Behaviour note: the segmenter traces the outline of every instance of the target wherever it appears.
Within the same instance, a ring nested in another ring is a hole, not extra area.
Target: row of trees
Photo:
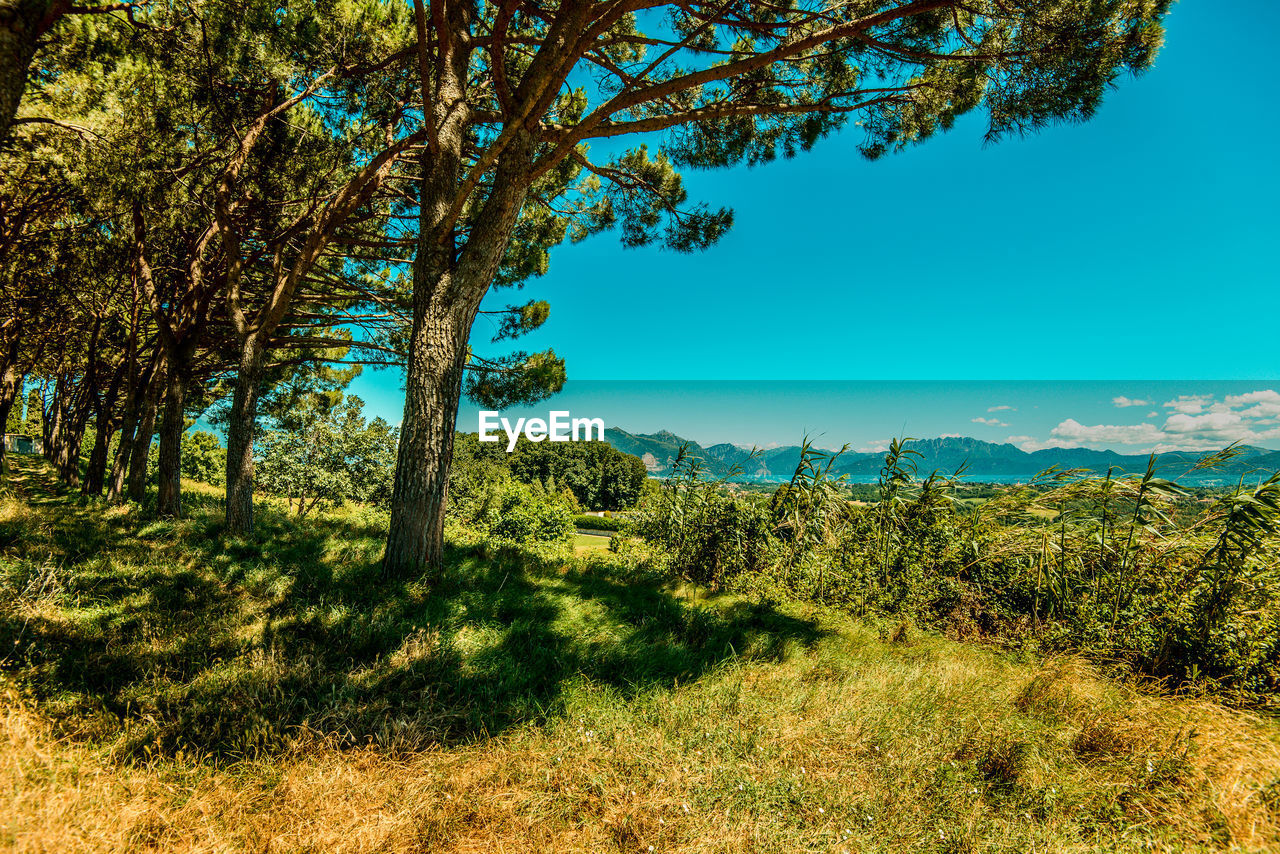
[[[472,327],[491,288],[514,287],[546,271],[552,246],[615,228],[629,247],[657,243],[682,252],[706,247],[729,228],[732,213],[688,202],[677,167],[708,168],[792,155],[858,116],[861,151],[870,158],[927,138],[984,105],[992,138],[1091,115],[1108,85],[1152,62],[1170,0],[849,0],[833,3],[461,0],[431,2],[167,0],[78,8],[52,0],[0,0],[0,136],[0,422],[26,387],[40,387],[46,451],[68,483],[80,483],[81,443],[94,424],[84,491],[118,500],[143,495],[147,447],[159,433],[157,513],[181,514],[180,456],[185,417],[216,399],[227,398],[226,530],[243,535],[253,526],[254,447],[261,396],[290,373],[332,361],[404,365],[406,394],[384,567],[394,577],[438,564],[458,402],[464,390],[493,407],[537,398],[560,388],[565,366],[551,351],[481,358],[470,345]],[[545,322],[548,308],[537,301],[501,309],[494,342],[517,338]]]

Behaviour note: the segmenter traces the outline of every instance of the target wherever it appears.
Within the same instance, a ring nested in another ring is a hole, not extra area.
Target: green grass
[[[573,544],[577,550],[608,549],[611,537],[608,535],[602,535],[588,534],[580,532],[576,532],[573,536]]]
[[[606,551],[538,558],[463,535],[456,537],[445,575],[434,585],[381,583],[376,570],[385,517],[365,510],[333,513],[300,523],[267,506],[252,540],[223,540],[216,494],[193,488],[188,519],[157,523],[136,508],[110,508],[58,492],[42,464],[16,457],[13,483],[21,497],[0,503],[0,638],[8,750],[0,765],[0,847],[37,850],[649,851],[991,851],[1255,849],[1276,844],[1280,759],[1275,725],[1203,703],[1151,697],[1099,678],[1069,661],[1044,666],[906,628],[878,627],[800,604],[702,596],[631,568]]]

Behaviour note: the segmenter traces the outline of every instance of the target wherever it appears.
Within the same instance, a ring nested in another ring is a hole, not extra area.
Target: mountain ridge
[[[1084,448],[1053,448],[1027,452],[1009,443],[992,443],[970,437],[942,437],[910,440],[906,446],[920,452],[916,468],[922,475],[937,470],[951,473],[967,462],[966,477],[981,481],[982,477],[1029,478],[1055,465],[1064,469],[1083,469],[1104,474],[1111,466],[1125,473],[1139,473],[1146,470],[1148,455]],[[681,446],[688,443],[689,452],[702,461],[711,476],[728,477],[736,467],[743,470],[735,479],[760,482],[785,482],[792,476],[802,448],[792,445],[760,450],[753,459],[749,450],[730,442],[705,446],[664,429],[654,434],[632,433],[613,426],[605,431],[605,439],[616,449],[641,457],[652,476],[668,475]],[[1233,479],[1251,471],[1280,471],[1280,451],[1252,446],[1238,446],[1240,454],[1221,468],[1191,478],[1204,481]],[[884,462],[884,452],[845,451],[832,469],[835,473],[863,479],[878,474]],[[1188,469],[1205,454],[1200,452],[1172,451],[1156,455],[1158,468],[1183,467]]]

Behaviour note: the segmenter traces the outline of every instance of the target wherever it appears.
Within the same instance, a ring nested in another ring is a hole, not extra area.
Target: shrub
[[[459,433],[455,436],[453,470],[462,469],[460,477],[464,479],[477,469],[496,468],[504,471],[516,480],[555,493],[568,492],[581,509],[616,510],[635,506],[647,482],[647,470],[639,458],[616,450],[606,442],[598,441],[539,443],[520,442],[510,454],[497,443],[480,443],[475,434]]]
[[[525,544],[565,540],[573,531],[573,515],[569,507],[557,496],[538,495],[528,486],[517,481],[509,481],[503,484],[478,521],[495,537]]]
[[[579,529],[613,532],[618,532],[627,529],[626,521],[617,518],[585,515],[575,515],[573,519],[573,525]]]
[[[673,466],[673,476],[664,482],[660,491],[647,502],[646,510],[637,521],[635,530],[651,543],[659,546],[666,552],[669,570],[696,583],[717,588],[744,574],[759,572],[776,559],[779,543],[773,534],[767,507],[759,496],[735,496],[724,490],[722,482],[704,479],[702,465],[682,447]]]

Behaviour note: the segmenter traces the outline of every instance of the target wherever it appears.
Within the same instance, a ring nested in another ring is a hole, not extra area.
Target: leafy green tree
[[[347,501],[364,502],[385,506],[390,498],[397,432],[379,417],[367,423],[362,414],[363,400],[351,394],[333,402],[317,397],[305,397],[269,430],[259,443],[258,460],[262,487],[267,491],[284,497],[300,517],[321,506],[331,506]]]
[[[184,443],[182,457],[182,474],[187,477],[207,484],[220,485],[225,478],[226,452],[215,435],[206,431],[196,431],[188,435]]]
[[[712,168],[803,152],[856,116],[861,153],[872,158],[929,138],[969,112],[986,107],[989,139],[1030,131],[1056,120],[1085,120],[1094,113],[1104,93],[1122,75],[1151,65],[1171,0],[853,0],[832,4],[569,2],[550,7],[523,3],[425,3],[415,0],[416,58],[427,143],[416,188],[421,212],[414,265],[405,410],[384,572],[400,577],[439,566],[457,406],[470,354],[469,336],[482,300],[491,287],[522,281],[545,270],[550,246],[616,226],[626,246],[661,243],[676,251],[694,251],[715,242],[731,224],[731,212],[689,204],[677,167]],[[603,157],[588,147],[600,139]]]
[[[499,538],[527,544],[564,540],[573,531],[573,519],[578,510],[576,500],[571,491],[548,489],[540,480],[522,481],[497,457],[484,451],[473,435],[462,434],[458,443],[458,464],[451,468],[450,501],[449,513],[452,518]]]
[[[66,273],[69,225],[80,224],[73,203],[75,194],[57,160],[66,153],[65,147],[30,143],[0,152],[0,421],[8,426],[12,409],[23,410],[20,396],[28,378],[44,363],[64,351],[69,341],[68,331],[76,314],[68,305],[72,287],[60,273]],[[0,471],[3,471],[4,449],[0,444]],[[82,334],[75,343],[84,343],[88,336]]]
[[[604,441],[562,443],[519,443],[511,454],[504,454],[506,464],[517,479],[527,483],[541,483],[551,492],[561,488],[569,490],[582,507],[599,510],[618,510],[635,506],[647,473],[643,463],[638,457],[618,451]]]
[[[501,451],[488,444],[479,443],[475,434],[459,434],[456,446],[455,464],[450,468],[449,499],[449,511],[452,516],[463,521],[471,521],[478,517],[491,496],[494,484],[503,482],[512,476]]]
[[[42,437],[43,425],[43,402],[38,388],[33,388],[28,393],[23,427],[23,431],[34,438]]]
[[[647,478],[647,470],[640,458],[616,450],[606,442],[532,443],[522,442],[510,453],[493,443],[480,443],[474,433],[459,433],[455,441],[455,464],[451,469],[449,492],[451,504],[470,501],[476,493],[477,483],[493,477],[492,472],[498,470],[508,473],[517,480],[550,493],[569,493],[579,507],[597,510],[617,510],[635,507]]]
[[[23,433],[25,430],[25,420],[23,408],[26,401],[15,399],[8,415],[4,430],[7,433]]]
[[[71,16],[122,13],[132,22],[134,9],[139,5],[131,2],[106,4],[91,6],[75,6],[68,0],[0,0],[0,143],[5,142],[14,124],[56,122],[44,116],[36,116],[19,119],[15,118],[27,84],[33,59],[42,42],[50,40],[50,32],[62,20]]]
[[[75,160],[95,208],[108,223],[102,231],[128,247],[127,259],[113,268],[135,282],[163,362],[152,367],[143,354],[131,353],[131,378],[126,409],[135,411],[152,381],[162,381],[158,513],[177,516],[181,510],[179,473],[183,417],[204,398],[212,372],[229,366],[233,403],[228,421],[228,530],[240,532],[252,524],[252,447],[257,397],[276,351],[292,362],[298,348],[314,347],[339,324],[358,322],[349,311],[364,295],[368,261],[399,253],[380,239],[392,205],[379,191],[423,136],[401,130],[407,108],[403,70],[385,59],[401,51],[410,32],[404,7],[375,1],[231,4],[225,0],[156,0],[137,13],[139,24],[104,40],[86,26],[69,27],[42,59],[39,90],[32,106],[68,127],[73,119],[87,143]]]

